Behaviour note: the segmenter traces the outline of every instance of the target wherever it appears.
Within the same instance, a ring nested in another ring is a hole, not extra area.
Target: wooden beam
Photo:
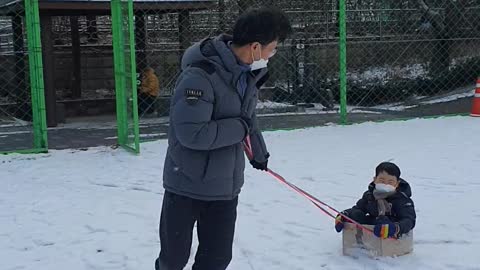
[[[52,27],[51,16],[44,16],[40,15],[41,34],[43,57],[44,79],[45,96],[47,120],[47,127],[53,127],[57,126],[56,111],[56,94],[54,82],[54,63],[53,44]]]
[[[73,74],[71,78],[71,89],[73,98],[81,98],[81,81],[82,83],[81,76],[81,55],[80,38],[78,20],[78,16],[71,16],[70,19],[71,30],[72,50]]]
[[[39,1],[40,14],[47,14],[53,16],[68,16],[75,15],[79,16],[94,15],[107,15],[111,14],[110,5],[110,1],[74,2],[47,2]],[[217,4],[215,1],[197,1],[193,2],[134,2],[134,10],[150,14],[153,14],[169,12],[175,12],[179,10],[205,10],[215,8]]]

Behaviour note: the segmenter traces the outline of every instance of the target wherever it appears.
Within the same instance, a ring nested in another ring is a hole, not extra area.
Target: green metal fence
[[[361,110],[376,112],[388,119],[469,113],[475,80],[480,74],[480,5],[479,1],[427,0],[417,0],[415,1],[348,1],[347,16],[347,48],[349,59],[347,73],[349,104],[348,113],[353,114]]]
[[[0,1],[0,124],[0,153],[18,152],[23,153],[35,153],[47,151],[47,135],[43,77],[42,54],[40,38],[40,30],[38,1],[31,0],[23,1]],[[7,139],[14,136],[14,140]]]
[[[133,24],[133,1],[111,0],[112,14],[112,23],[115,70],[115,79],[117,107],[118,140],[119,144],[136,153],[140,152],[139,145],[139,133],[137,91],[137,77],[135,63],[135,50]]]
[[[154,104],[155,112],[140,112],[141,122],[155,117],[164,121],[168,113],[169,98],[174,88],[175,80],[180,72],[180,60],[184,50],[193,43],[205,37],[225,32],[229,33],[236,17],[248,8],[264,6],[276,6],[288,13],[294,28],[294,34],[280,46],[278,54],[270,62],[269,67],[272,74],[269,81],[261,91],[258,112],[260,116],[292,117],[292,115],[306,115],[323,119],[327,122],[344,123],[468,113],[476,77],[480,75],[480,3],[475,1],[431,0],[320,0],[314,1],[222,0],[216,1],[189,1],[189,6],[179,3],[165,3],[161,9],[155,0],[149,5],[134,2],[136,26],[137,69],[139,73],[147,67],[153,68],[160,82],[160,92]]]
[[[71,23],[75,22],[78,40],[76,46],[88,51],[81,91],[85,94],[95,93],[74,102],[92,102],[98,92],[102,93],[97,107],[116,98],[116,114],[118,122],[118,140],[121,145],[139,152],[139,138],[159,138],[167,132],[170,100],[180,69],[181,56],[189,46],[205,37],[231,32],[231,27],[238,16],[247,9],[262,6],[275,6],[285,11],[291,20],[294,31],[293,35],[279,46],[278,52],[269,64],[270,79],[260,91],[257,113],[267,128],[289,128],[329,122],[344,123],[462,114],[469,113],[476,78],[480,75],[480,3],[476,0],[294,0],[189,0],[185,1],[135,0],[113,0],[111,4],[111,14],[77,16],[73,18],[59,17],[52,22],[56,48],[68,51],[72,45],[66,39],[73,37]],[[35,11],[37,1],[25,1],[25,5],[11,4],[18,1],[0,0],[0,60],[8,64],[0,66],[0,151],[46,148],[45,107],[42,99],[41,60],[37,17],[24,15]],[[14,144],[2,144],[2,136],[18,139]],[[26,29],[27,38],[18,38],[24,35],[21,29]],[[115,73],[111,73],[113,54]],[[57,82],[62,82],[61,78],[52,78]],[[110,106],[105,105],[105,114]]]

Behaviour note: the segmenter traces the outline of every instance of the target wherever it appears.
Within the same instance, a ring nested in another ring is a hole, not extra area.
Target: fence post
[[[131,79],[130,77],[131,89],[131,96],[133,108],[132,107],[133,112],[131,116],[133,117],[133,135],[134,136],[133,149],[134,153],[139,154],[140,152],[140,135],[139,126],[138,103],[138,99],[137,86],[136,73],[137,75],[136,66],[135,42],[134,21],[134,9],[133,0],[128,0],[128,24],[130,55],[130,71]]]
[[[112,0],[111,3],[114,58],[115,89],[116,97],[118,144],[128,150],[139,153],[139,131],[137,97],[137,76],[135,56],[135,39],[133,13],[133,0]]]
[[[112,24],[113,47],[114,55],[115,92],[116,100],[117,126],[118,145],[126,145],[127,141],[128,126],[127,122],[125,98],[125,89],[126,85],[125,76],[126,72],[125,63],[125,56],[123,51],[125,48],[124,42],[123,23],[121,19],[122,15],[121,0],[111,0]]]
[[[40,22],[39,15],[38,0],[25,0],[25,16],[26,22],[27,42],[29,54],[29,69],[31,93],[32,108],[34,139],[34,146],[36,150],[47,151],[48,147],[47,138],[46,110],[45,101],[43,71],[42,50],[40,31]]]

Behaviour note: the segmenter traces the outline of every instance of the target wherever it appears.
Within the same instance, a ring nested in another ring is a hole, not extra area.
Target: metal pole
[[[40,31],[40,20],[39,15],[38,0],[25,0],[25,14],[28,50],[29,52],[29,71],[31,88],[32,104],[33,125],[34,129],[34,147],[41,152],[48,150],[47,135],[46,112],[44,86],[43,70],[42,51]]]

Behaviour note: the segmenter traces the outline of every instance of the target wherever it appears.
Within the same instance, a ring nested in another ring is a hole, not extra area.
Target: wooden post
[[[24,43],[22,23],[22,17],[18,15],[12,16],[13,43],[14,53],[15,57],[14,80],[15,83],[14,88],[16,95],[17,111],[15,116],[21,119],[29,121],[32,119],[32,112],[30,104],[31,104],[31,100],[29,92],[27,88],[26,81],[26,76],[25,72],[26,68],[25,62]]]
[[[180,46],[181,54],[190,46],[191,35],[190,34],[190,12],[187,10],[181,10],[179,13],[178,19],[179,29],[179,42]]]
[[[137,73],[142,73],[147,66],[146,45],[147,32],[145,20],[145,13],[135,13],[135,35],[136,57]]]
[[[71,89],[73,98],[81,98],[81,81],[82,83],[81,76],[81,55],[80,38],[78,20],[78,16],[70,16],[71,33],[72,47],[73,73],[71,80]]]
[[[57,126],[56,111],[56,94],[54,82],[54,61],[53,46],[52,27],[51,16],[45,15],[40,15],[41,32],[41,36],[43,52],[44,83],[45,93],[46,110],[47,118],[47,127],[53,127]]]

